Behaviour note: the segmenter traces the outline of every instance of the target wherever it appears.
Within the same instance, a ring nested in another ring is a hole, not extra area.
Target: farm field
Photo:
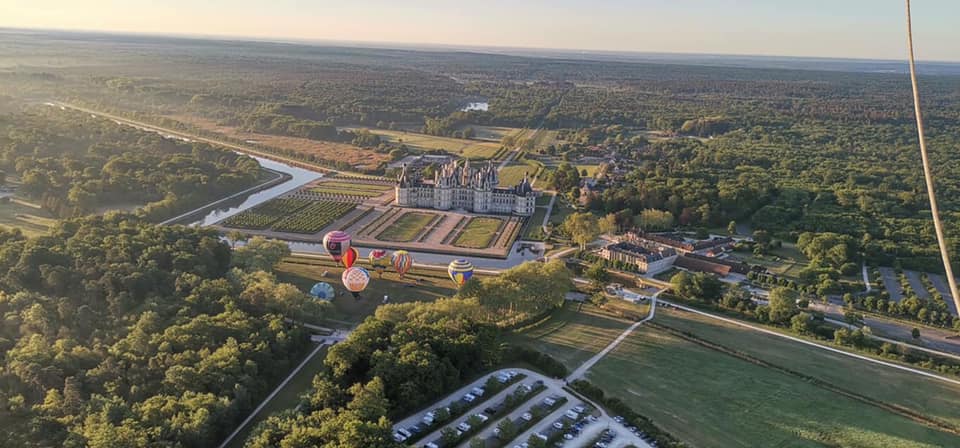
[[[612,317],[600,309],[588,303],[584,303],[578,312],[579,303],[567,301],[562,308],[554,312],[548,319],[514,333],[509,336],[511,342],[530,346],[555,358],[571,370],[577,367],[604,348],[632,323],[624,319]]]
[[[380,196],[386,192],[393,189],[393,186],[361,183],[354,183],[342,181],[322,181],[309,188],[310,191],[320,193],[372,197]]]
[[[388,155],[365,149],[350,144],[315,140],[303,138],[246,132],[236,127],[219,125],[216,121],[189,115],[172,115],[166,117],[174,120],[194,126],[203,130],[217,133],[231,138],[266,146],[288,150],[308,156],[314,156],[328,160],[347,163],[353,166],[364,168],[375,168],[379,163],[388,159]]]
[[[46,211],[41,208],[35,208],[14,201],[4,200],[0,205],[0,228],[12,229],[17,228],[21,230],[26,236],[35,236],[47,233],[48,229],[56,222]]]
[[[543,151],[552,144],[556,143],[557,139],[558,131],[545,129],[542,128],[535,131],[533,135],[526,136],[531,143],[525,144],[525,147],[538,151]]]
[[[273,230],[284,232],[310,234],[317,233],[334,221],[345,215],[354,209],[357,205],[348,203],[321,201],[316,201],[299,210],[292,215],[281,219],[272,226]]]
[[[409,242],[414,240],[417,236],[437,215],[432,213],[407,212],[387,227],[384,231],[377,235],[377,239],[396,242]]]
[[[277,198],[221,221],[220,225],[240,229],[260,230],[271,229],[284,232],[312,234],[318,232],[331,223],[355,208],[355,204],[329,201],[313,201],[305,199],[289,198]]]
[[[310,204],[311,201],[305,199],[285,198],[276,198],[223,220],[221,224],[228,227],[257,230],[262,230],[267,228],[280,219],[284,217],[292,214]]]
[[[960,438],[928,427],[897,414],[849,398],[799,378],[710,349],[649,326],[642,326],[588,372],[588,379],[602,387],[610,395],[619,396],[635,409],[692,446],[752,447],[757,446],[801,447],[830,446],[853,446],[916,447],[957,446]],[[692,333],[703,339],[732,348],[772,363],[823,379],[833,384],[875,399],[905,404],[908,392],[931,406],[933,410],[923,407],[924,415],[940,417],[945,421],[955,421],[953,414],[960,396],[955,389],[930,380],[918,380],[890,369],[870,366],[839,355],[833,356],[819,350],[734,327],[714,325],[684,313],[659,310],[654,322]]]
[[[401,131],[378,129],[370,129],[371,133],[378,135],[381,139],[393,143],[402,143],[415,150],[425,151],[441,149],[449,153],[470,159],[491,159],[497,154],[501,146],[498,142],[462,139],[437,136]]]
[[[484,248],[489,247],[498,229],[502,226],[504,221],[498,218],[484,217],[475,217],[470,220],[463,229],[459,236],[455,240],[453,244],[458,247],[473,248]]]

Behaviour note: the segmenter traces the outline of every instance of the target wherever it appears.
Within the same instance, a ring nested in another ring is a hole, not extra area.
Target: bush
[[[572,388],[586,397],[603,405],[613,414],[622,416],[626,421],[652,437],[657,441],[658,446],[663,447],[681,447],[684,445],[673,437],[673,436],[657,427],[650,419],[635,412],[624,402],[620,398],[614,397],[606,397],[604,392],[600,388],[585,380],[577,380],[570,384]]]
[[[543,373],[555,378],[560,378],[565,377],[568,373],[567,367],[554,358],[548,355],[525,346],[518,346],[510,345],[506,351],[504,358],[505,361],[511,361],[515,362],[520,361],[527,362],[543,372]]]

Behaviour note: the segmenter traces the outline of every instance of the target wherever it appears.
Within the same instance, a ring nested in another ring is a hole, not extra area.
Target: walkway
[[[585,362],[570,374],[566,379],[567,383],[572,382],[583,377],[587,371],[611,351],[614,349],[638,327],[644,323],[654,318],[657,305],[657,298],[658,293],[650,300],[650,312],[647,317],[634,323],[623,332],[613,341],[601,351]]]
[[[863,281],[865,285],[865,291],[866,293],[870,293],[872,291],[872,287],[869,278],[867,267],[866,263],[862,264],[862,273]]]

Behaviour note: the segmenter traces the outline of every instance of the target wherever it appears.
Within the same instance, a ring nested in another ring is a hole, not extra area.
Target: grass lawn
[[[572,370],[603,349],[632,323],[627,320],[613,317],[596,307],[587,303],[578,311],[578,303],[567,302],[562,309],[558,310],[546,320],[521,330],[508,336],[511,342],[528,345],[555,358]]]
[[[524,160],[522,161],[514,161],[509,164],[499,171],[499,186],[511,187],[517,185],[523,178],[525,173],[528,174],[531,179],[535,177],[539,168],[535,161],[528,160]]]
[[[561,200],[559,196],[555,202],[550,218],[549,217],[548,222],[558,226],[558,225],[562,224],[566,217],[575,212],[573,208],[569,206],[565,200]]]
[[[635,409],[692,446],[754,447],[759,446],[796,447],[838,446],[861,447],[915,447],[960,446],[960,438],[925,426],[888,411],[858,402],[795,377],[712,350],[646,326],[642,326],[588,373],[588,378],[609,394],[622,398]],[[834,384],[872,398],[905,404],[907,391],[931,406],[919,408],[926,414],[946,418],[960,397],[955,389],[933,381],[919,380],[887,368],[875,367],[843,357],[735,327],[725,327],[702,322],[685,313],[659,311],[654,321],[676,328],[782,366],[821,378]]]
[[[35,236],[47,233],[49,229],[56,221],[46,211],[41,208],[32,207],[19,202],[5,200],[0,203],[0,228],[18,228],[27,236]]]
[[[409,242],[416,238],[417,236],[437,215],[430,213],[408,212],[399,218],[377,236],[378,240],[401,242]]]
[[[400,131],[377,129],[371,129],[370,132],[379,136],[383,140],[393,143],[402,143],[413,149],[424,151],[442,149],[449,153],[471,159],[491,159],[500,148],[500,144],[496,142],[452,138]]]
[[[340,276],[344,268],[331,260],[311,257],[289,257],[278,265],[277,272],[279,280],[293,284],[303,291],[308,291],[317,282],[322,281],[330,283],[341,294],[332,301],[332,308],[328,317],[332,322],[317,322],[317,324],[334,325],[338,323],[355,324],[372,314],[382,301],[384,295],[388,295],[391,303],[397,303],[417,301],[431,301],[441,297],[451,297],[455,292],[454,286],[445,271],[424,269],[415,266],[402,281],[390,267],[381,278],[372,270],[367,261],[366,253],[361,253],[361,259],[355,264],[371,271],[371,280],[367,288],[361,295],[361,300],[356,300],[341,287]],[[475,274],[478,278],[483,275]]]
[[[342,182],[329,181],[318,183],[309,190],[321,193],[337,194],[370,197],[374,197],[382,195],[386,191],[393,189],[393,186],[371,184]]]
[[[476,217],[470,219],[458,237],[454,240],[454,245],[458,247],[473,248],[484,248],[489,247],[497,231],[503,223],[503,219],[487,217]]]
[[[599,168],[599,165],[595,165],[577,164],[575,166],[579,173],[580,172],[581,178],[583,175],[583,170],[587,170],[587,177],[591,177],[595,176]]]
[[[471,125],[470,127],[474,129],[476,137],[477,139],[491,140],[499,142],[504,136],[519,133],[523,131],[523,128],[504,127],[494,126],[477,126]]]
[[[535,212],[529,219],[524,229],[521,239],[529,239],[542,240],[544,237],[542,226],[543,219],[546,213],[547,209],[546,207],[536,207]]]

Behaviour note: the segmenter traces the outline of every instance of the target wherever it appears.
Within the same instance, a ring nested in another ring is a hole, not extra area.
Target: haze
[[[843,1],[668,0],[561,0],[485,1],[482,7],[459,3],[428,0],[397,1],[363,0],[348,2],[279,0],[273,1],[204,1],[93,0],[78,2],[70,0],[7,1],[0,19],[0,27],[41,28],[243,37],[277,40],[296,39],[368,42],[667,52],[873,58],[896,59],[904,57],[902,1],[847,0]],[[960,16],[960,1],[926,0],[913,5],[919,58],[949,61],[960,60],[960,29],[954,25]]]

